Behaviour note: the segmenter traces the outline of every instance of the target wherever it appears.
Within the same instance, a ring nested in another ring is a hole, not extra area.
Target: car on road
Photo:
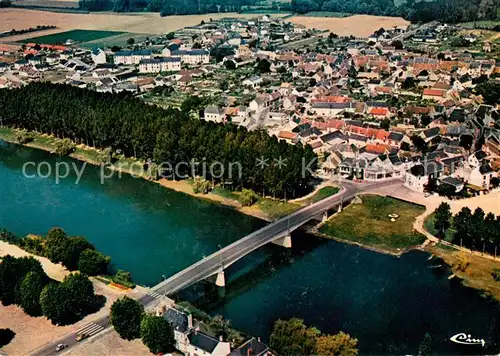
[[[56,352],[58,352],[62,350],[68,346],[65,344],[58,344],[56,347]]]
[[[88,334],[84,333],[79,333],[81,334],[77,334],[76,339],[76,341],[80,341],[83,340],[89,336]]]

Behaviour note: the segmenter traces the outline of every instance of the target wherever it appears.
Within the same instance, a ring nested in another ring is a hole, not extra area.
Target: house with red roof
[[[446,99],[446,90],[440,89],[434,89],[426,88],[428,89],[424,89],[422,97],[422,99],[439,101],[439,102],[447,100]]]

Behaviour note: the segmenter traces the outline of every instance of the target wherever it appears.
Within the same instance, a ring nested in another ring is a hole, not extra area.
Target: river
[[[331,241],[322,240],[301,232],[293,234],[293,248],[288,250],[272,245],[261,248],[229,268],[226,275],[228,282],[224,295],[203,281],[180,294],[180,298],[189,300],[212,314],[223,314],[238,329],[267,340],[274,319],[296,316],[326,332],[333,333],[343,330],[358,338],[362,353],[391,354],[415,353],[426,332],[431,333],[433,351],[439,353],[477,354],[498,352],[500,341],[500,309],[498,304],[480,296],[478,292],[461,286],[458,280],[448,280],[447,268],[434,268],[440,261],[429,261],[426,253],[415,251],[398,258]],[[44,173],[61,159],[42,151],[0,142],[0,226],[18,234],[36,233],[43,234],[52,226],[60,226],[70,234],[86,236],[102,252],[111,256],[114,267],[129,270],[138,284],[151,285],[160,281],[163,274],[168,276],[265,224],[261,220],[241,214],[234,210],[168,190],[156,184],[125,175],[100,182],[98,168],[87,164],[79,184],[75,184],[76,174],[71,174],[57,184],[53,174],[47,178],[22,176],[24,162],[49,162],[40,171]],[[485,348],[449,342],[450,337],[463,331],[486,341]],[[61,161],[82,168],[83,163],[63,157]],[[30,166],[26,173],[33,174],[36,167]]]

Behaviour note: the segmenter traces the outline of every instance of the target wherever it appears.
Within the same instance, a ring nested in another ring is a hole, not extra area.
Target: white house
[[[314,113],[319,116],[334,116],[344,111],[353,112],[354,110],[354,106],[351,102],[343,103],[333,103],[321,102],[317,102],[312,105],[311,110]]]
[[[165,57],[177,57],[181,58],[182,63],[194,65],[201,64],[208,64],[210,61],[210,52],[204,49],[179,50],[171,50],[165,47],[162,51],[162,55]]]
[[[419,192],[423,192],[425,187],[428,183],[430,179],[439,179],[442,173],[443,169],[443,165],[437,161],[431,160],[433,161],[426,161],[415,165],[405,172],[404,181],[404,185],[410,189]]]
[[[139,64],[141,60],[148,59],[152,59],[152,52],[149,50],[143,50],[139,51],[121,51],[115,53],[113,58],[115,64],[135,65]]]
[[[181,70],[181,57],[166,57],[164,58],[144,59],[140,61],[139,66],[139,73],[157,73],[162,72],[177,71]]]
[[[262,82],[262,78],[258,76],[253,76],[251,77],[246,79],[242,82],[243,86],[248,86],[253,88],[254,89],[259,86]]]
[[[225,342],[219,339],[217,339],[201,332],[195,330],[188,336],[189,342],[186,353],[185,354],[189,356],[225,356],[231,353],[229,342]]]
[[[102,64],[106,63],[106,55],[104,51],[102,49],[98,48],[91,51],[91,57],[93,61],[96,65],[98,64]]]
[[[221,122],[223,121],[224,117],[224,111],[219,108],[219,107],[214,106],[210,106],[205,108],[204,113],[204,119],[208,121]]]

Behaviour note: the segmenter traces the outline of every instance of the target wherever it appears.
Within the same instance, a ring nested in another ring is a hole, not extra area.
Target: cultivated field
[[[112,36],[115,36],[123,34],[123,32],[115,31],[84,30],[83,30],[69,30],[71,31],[62,32],[48,35],[40,36],[35,37],[26,39],[22,41],[27,43],[31,42],[43,44],[63,44],[69,39],[70,39],[76,42],[85,42],[98,40]]]
[[[216,19],[227,17],[234,17],[251,18],[257,16],[253,14],[222,13],[214,14],[194,15],[178,16],[160,17],[158,13],[129,13],[125,14],[111,13],[93,13],[89,14],[67,13],[58,13],[34,10],[8,8],[4,9],[0,9],[0,32],[15,29],[20,29],[42,25],[55,25],[59,29],[41,33],[44,35],[49,33],[62,32],[75,29],[117,31],[146,34],[163,34],[189,26],[199,24],[202,20],[207,21],[211,18]],[[8,41],[19,41],[33,36],[33,34],[27,34],[23,36],[16,36],[8,37]],[[278,17],[284,14],[277,14]]]
[[[288,21],[305,26],[309,28],[324,29],[342,36],[347,36],[352,35],[362,37],[367,37],[375,31],[382,27],[388,29],[400,25],[408,25],[411,23],[399,17],[389,17],[365,15],[355,15],[350,17],[340,18],[326,18],[302,16],[295,16],[288,19]]]

